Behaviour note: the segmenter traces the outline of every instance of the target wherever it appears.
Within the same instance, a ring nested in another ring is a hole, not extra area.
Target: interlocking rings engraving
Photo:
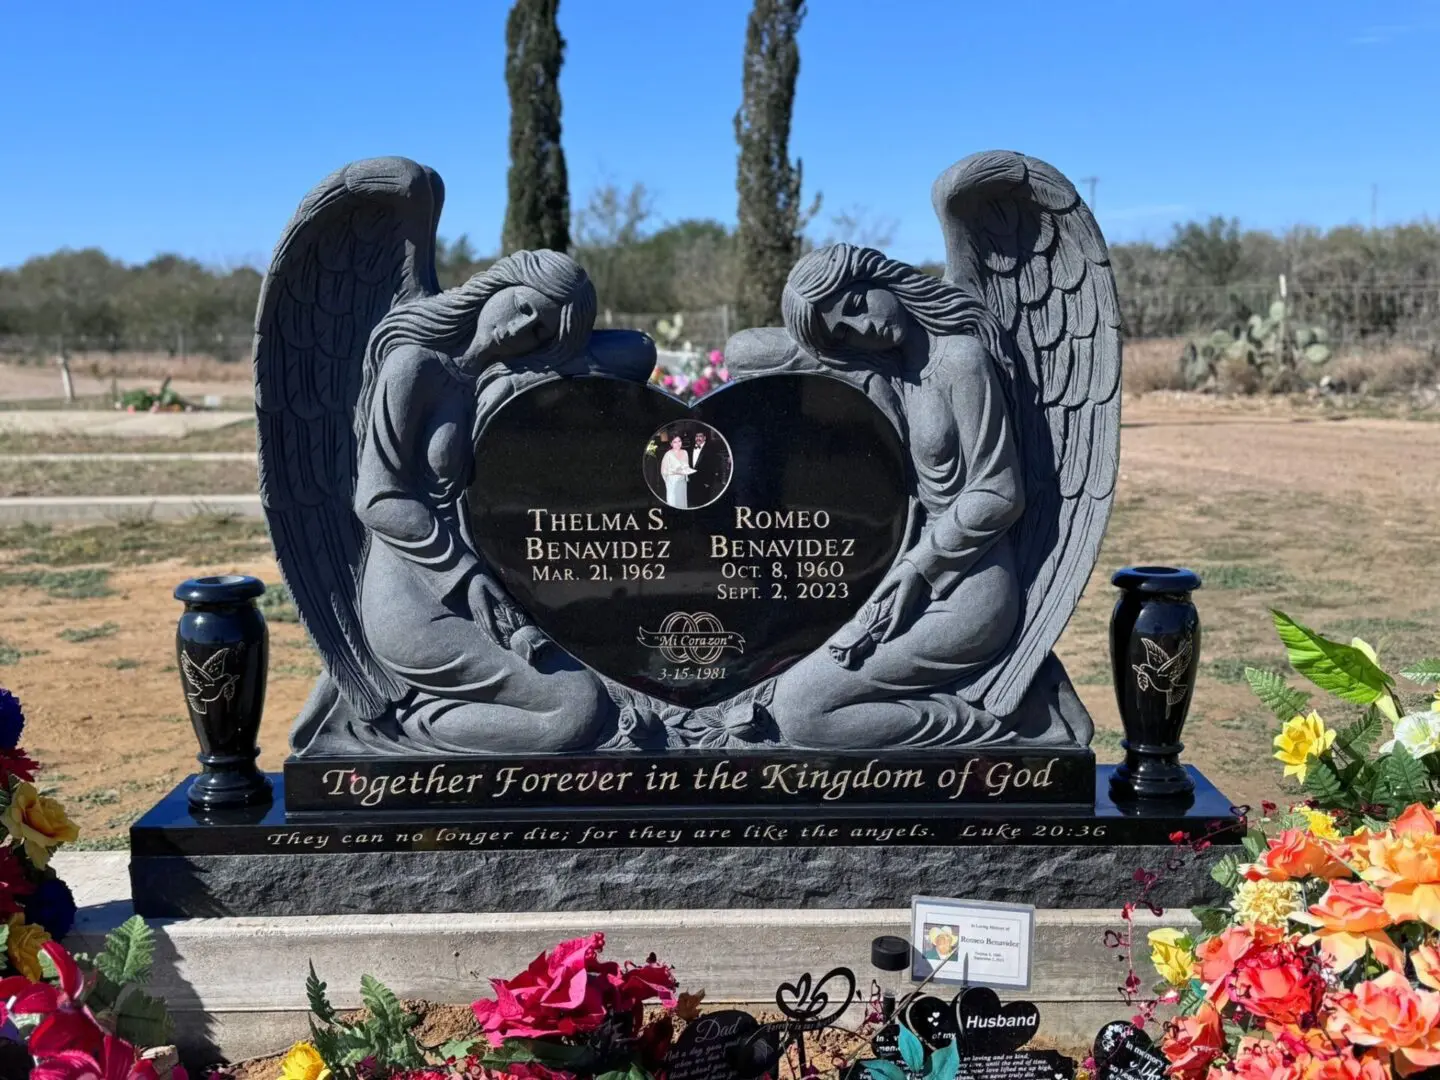
[[[647,648],[658,649],[669,663],[706,665],[715,663],[728,648],[742,654],[744,650],[744,637],[738,633],[726,631],[718,618],[707,612],[671,612],[654,632],[640,627],[637,632],[638,641]]]

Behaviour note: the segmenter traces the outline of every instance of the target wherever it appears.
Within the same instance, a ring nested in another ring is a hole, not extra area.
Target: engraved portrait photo
[[[667,505],[676,509],[698,509],[709,505],[721,497],[729,486],[733,470],[733,457],[727,441],[713,426],[695,420],[679,420],[666,425],[652,435],[644,451],[643,470],[647,484],[654,495]]]

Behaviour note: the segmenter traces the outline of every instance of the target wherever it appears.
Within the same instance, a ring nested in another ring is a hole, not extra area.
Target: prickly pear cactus
[[[1184,384],[1191,389],[1285,389],[1314,381],[1313,369],[1323,365],[1332,357],[1325,327],[1294,324],[1285,301],[1276,300],[1265,315],[1252,314],[1246,322],[1230,331],[1218,330],[1187,344],[1180,360]]]

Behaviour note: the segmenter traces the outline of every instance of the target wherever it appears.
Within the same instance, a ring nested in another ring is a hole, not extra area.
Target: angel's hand
[[[910,562],[902,560],[877,590],[872,602],[882,614],[874,629],[875,639],[881,643],[891,641],[909,626],[922,603],[930,594],[929,583]]]
[[[510,638],[509,648],[526,662],[533,665],[547,649],[553,645],[553,641],[542,631],[533,624],[526,624],[515,631]]]
[[[472,617],[495,643],[504,644],[497,617],[497,610],[506,602],[506,598],[496,583],[484,571],[475,573],[469,582],[467,592],[468,607]]]

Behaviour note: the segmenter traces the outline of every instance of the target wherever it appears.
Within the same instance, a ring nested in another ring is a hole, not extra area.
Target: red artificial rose
[[[33,782],[41,766],[23,750],[17,748],[13,749],[0,749],[0,774],[8,773],[23,781]]]
[[[12,847],[2,847],[0,851],[0,916],[7,917],[20,911],[21,907],[16,898],[33,894],[36,888],[25,867],[16,856]]]
[[[1230,999],[1259,1018],[1283,1024],[1300,1024],[1306,1016],[1310,1025],[1319,1008],[1326,986],[1311,952],[1297,949],[1287,942],[1251,950],[1237,962],[1229,982]]]
[[[1213,1061],[1225,1052],[1226,1046],[1220,1013],[1206,1002],[1195,1015],[1177,1018],[1168,1025],[1162,1045],[1162,1050],[1170,1062],[1169,1074],[1177,1080],[1198,1080],[1205,1075]]]
[[[643,1065],[653,1073],[660,1069],[668,1056],[674,1033],[673,1019],[668,1015],[664,1015],[642,1029],[636,1047],[638,1055]]]
[[[614,1006],[617,1011],[627,1011],[641,1002],[656,999],[667,1008],[672,1008],[676,1003],[675,993],[677,985],[672,969],[665,965],[652,961],[642,965],[628,965],[614,982],[616,1000]]]

